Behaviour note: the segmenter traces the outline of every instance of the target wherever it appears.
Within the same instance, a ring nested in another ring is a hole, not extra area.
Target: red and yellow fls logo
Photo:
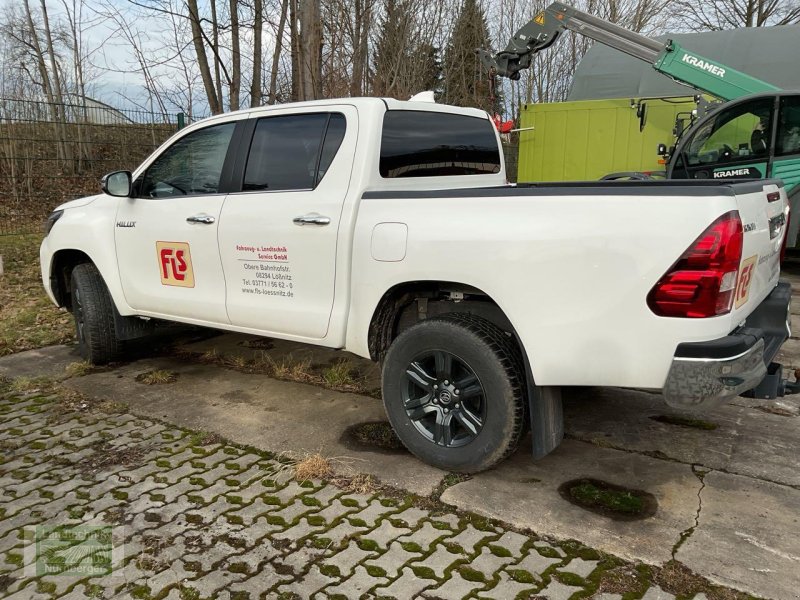
[[[195,284],[192,266],[189,244],[182,242],[162,242],[160,241],[156,243],[162,285],[175,286],[193,288]]]

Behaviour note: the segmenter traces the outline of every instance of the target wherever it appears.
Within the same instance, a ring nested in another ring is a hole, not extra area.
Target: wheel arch
[[[84,251],[76,249],[60,249],[54,253],[51,263],[50,274],[51,289],[59,307],[64,307],[71,310],[71,298],[70,279],[72,271],[78,264],[89,263],[95,264],[89,255]]]
[[[512,321],[496,301],[481,289],[467,284],[449,281],[424,280],[397,283],[384,293],[373,311],[368,330],[368,349],[372,360],[382,361],[391,343],[403,329],[428,316],[439,314],[458,312],[470,313],[485,319],[513,336],[513,343],[519,347],[525,372],[523,377],[532,437],[532,456],[537,459],[544,457],[559,445],[564,436],[562,403],[560,388],[556,387],[543,388],[536,386],[531,365],[534,359],[528,352]]]
[[[417,280],[395,284],[383,294],[372,313],[367,333],[369,354],[373,361],[381,361],[393,340],[405,329],[415,323],[428,317],[448,313],[467,313],[482,317],[505,331],[511,332],[524,355],[524,349],[511,320],[496,301],[488,294],[479,288],[459,282],[436,280]]]

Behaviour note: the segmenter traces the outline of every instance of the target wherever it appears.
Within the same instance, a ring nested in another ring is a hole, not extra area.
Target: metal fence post
[[[177,114],[177,122],[178,128],[179,130],[185,127],[185,113],[181,112]]]

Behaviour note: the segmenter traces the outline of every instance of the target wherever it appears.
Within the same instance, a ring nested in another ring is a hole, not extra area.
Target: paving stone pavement
[[[622,566],[622,561],[576,545],[560,547],[531,535],[524,535],[472,515],[459,514],[399,493],[355,494],[320,481],[296,482],[289,467],[269,454],[222,442],[215,438],[122,413],[109,415],[91,408],[79,413],[66,410],[58,397],[0,391],[0,596],[14,599],[63,598],[126,598],[179,600],[281,598],[570,598],[585,597],[622,598],[598,588],[598,572]],[[653,586],[644,597],[666,599],[675,597]]]

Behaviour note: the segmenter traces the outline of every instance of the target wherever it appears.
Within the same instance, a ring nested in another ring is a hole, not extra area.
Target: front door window
[[[202,195],[219,193],[220,180],[227,151],[236,123],[227,123],[197,130],[180,139],[158,157],[148,168],[138,187],[138,197],[153,198]]]

